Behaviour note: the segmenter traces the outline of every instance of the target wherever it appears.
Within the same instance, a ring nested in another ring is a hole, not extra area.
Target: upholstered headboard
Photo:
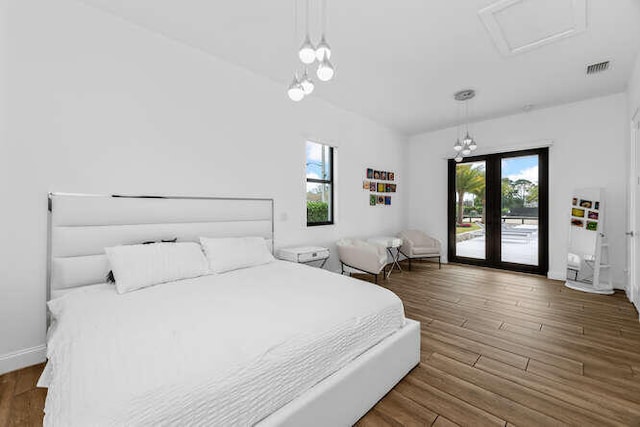
[[[49,193],[47,300],[61,295],[69,289],[104,282],[109,269],[104,247],[176,238],[180,241],[198,241],[198,237],[228,237],[261,236],[268,240],[272,251],[274,233],[273,210],[273,199],[162,196],[92,195]]]

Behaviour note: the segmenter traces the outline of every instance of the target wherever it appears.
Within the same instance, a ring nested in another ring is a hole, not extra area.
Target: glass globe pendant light
[[[471,154],[471,150],[470,145],[472,141],[472,139],[467,131],[466,135],[463,140],[463,145],[462,154],[465,156]]]
[[[305,29],[306,33],[305,38],[298,52],[299,59],[306,65],[312,64],[316,59],[316,49],[313,45],[310,38],[309,31],[309,0],[306,1],[305,16]]]
[[[458,138],[455,143],[453,147],[456,152],[460,152],[463,148],[462,144],[461,143],[459,138]]]
[[[301,61],[305,64],[311,64],[315,61],[316,57],[316,50],[311,42],[309,34],[307,34],[298,52],[298,55]]]
[[[475,151],[478,147],[478,146],[475,140],[473,138],[468,146],[471,151]]]
[[[463,159],[462,155],[459,153],[455,156],[454,160],[458,163],[462,161]]]
[[[315,87],[314,83],[313,82],[310,78],[308,74],[306,67],[300,81],[300,84],[302,88],[305,95],[308,95],[312,93]]]
[[[466,146],[469,146],[471,144],[472,140],[471,136],[469,134],[468,129],[466,133],[466,134],[463,140],[463,144]]]
[[[321,81],[326,82],[332,79],[335,73],[333,66],[327,57],[325,56],[319,65],[316,73],[318,77]]]
[[[290,99],[296,102],[300,101],[304,98],[305,94],[304,90],[296,74],[294,74],[294,78],[288,89],[288,95]]]
[[[331,55],[331,49],[327,42],[326,41],[325,35],[323,34],[319,43],[316,48],[316,58],[318,61],[322,61],[325,57],[330,59]]]
[[[326,40],[325,33],[326,35],[326,26],[327,4],[327,0],[322,0],[321,22],[321,26],[322,34],[321,39],[316,48],[316,57],[319,62],[323,61],[324,58],[331,59],[331,49],[329,45]]]

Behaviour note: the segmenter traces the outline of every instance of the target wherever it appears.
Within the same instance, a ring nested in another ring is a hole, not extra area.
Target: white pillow
[[[202,247],[209,263],[210,271],[217,273],[221,273],[238,269],[265,264],[272,262],[274,258],[267,246],[265,239],[261,237],[221,238],[211,238],[201,237],[200,240]]]
[[[200,246],[194,242],[182,242],[180,243],[159,243],[139,245],[127,245],[105,248],[115,280],[118,293],[121,294],[157,284],[183,279],[196,277],[208,274],[208,265]]]

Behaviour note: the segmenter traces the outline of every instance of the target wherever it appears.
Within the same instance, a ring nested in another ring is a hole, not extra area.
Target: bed
[[[132,244],[147,240],[177,238],[181,241],[197,241],[198,237],[264,236],[273,250],[273,200],[267,199],[101,196],[50,194],[49,203],[48,295],[52,324],[48,336],[48,363],[38,384],[49,388],[45,410],[45,425],[351,425],[419,362],[420,335],[418,323],[405,318],[401,301],[389,290],[316,268],[280,261],[225,273],[175,281],[118,296],[111,284],[102,283],[109,267],[103,248],[118,244]]]

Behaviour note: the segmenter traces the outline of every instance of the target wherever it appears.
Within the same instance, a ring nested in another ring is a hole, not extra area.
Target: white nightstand
[[[319,268],[323,268],[330,256],[330,252],[328,248],[311,246],[303,246],[299,247],[284,248],[277,251],[277,257],[282,260],[299,263],[308,264],[306,263],[320,262]]]

